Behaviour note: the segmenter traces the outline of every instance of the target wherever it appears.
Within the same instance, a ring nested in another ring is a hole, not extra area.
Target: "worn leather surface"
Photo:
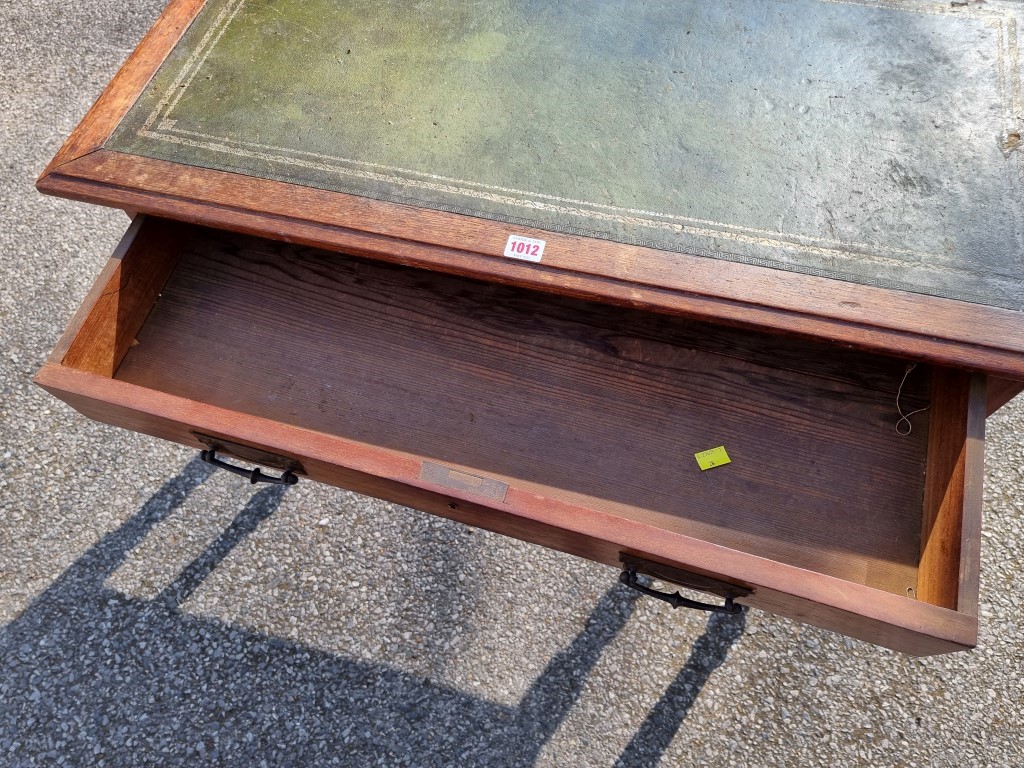
[[[113,150],[601,238],[747,262],[1024,310],[1024,100],[1018,42],[1024,9],[1018,2],[990,2],[962,7],[947,2],[828,0],[572,0],[554,3],[538,0],[276,0],[212,0],[106,146]]]

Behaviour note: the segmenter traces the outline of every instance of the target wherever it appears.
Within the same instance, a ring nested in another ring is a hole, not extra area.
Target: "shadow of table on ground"
[[[154,600],[137,600],[106,587],[104,583],[155,525],[169,516],[211,473],[196,459],[165,484],[132,518],[83,555],[14,621],[0,631],[0,763],[7,765],[137,765],[200,764],[243,766],[374,765],[403,766],[531,766],[581,695],[590,670],[633,613],[637,595],[616,584],[595,605],[582,632],[551,660],[516,707],[500,705],[390,667],[346,658],[183,612],[178,607],[240,542],[277,508],[284,489],[270,488],[256,492],[226,530]],[[745,616],[712,616],[688,659],[617,761],[616,766],[656,766],[710,675],[743,631]]]

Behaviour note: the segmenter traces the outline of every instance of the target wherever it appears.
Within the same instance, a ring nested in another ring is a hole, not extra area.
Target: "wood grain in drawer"
[[[963,542],[966,526],[980,526],[980,501],[966,495],[979,512],[964,515],[964,488],[977,488],[977,413],[984,413],[984,380],[921,364],[906,377],[900,403],[905,413],[931,405],[933,412],[916,415],[911,435],[897,434],[896,393],[906,372],[906,361],[800,340],[705,324],[206,230],[188,229],[170,277],[148,315],[144,297],[124,296],[136,309],[115,313],[138,321],[113,377],[68,364],[67,354],[40,373],[39,382],[92,416],[194,445],[193,429],[300,457],[311,476],[613,564],[625,550],[755,587],[746,602],[861,636],[849,627],[849,615],[863,616],[871,639],[916,653],[970,646],[977,591],[962,560],[978,554]],[[424,463],[509,487],[502,501],[430,482]],[[149,269],[156,240],[143,240],[150,221],[121,258],[117,274]],[[698,469],[692,453],[724,443],[734,462],[704,473]],[[123,332],[89,341],[77,331],[67,349],[122,338]]]

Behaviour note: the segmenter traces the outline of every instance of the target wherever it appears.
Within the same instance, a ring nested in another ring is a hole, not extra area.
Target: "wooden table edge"
[[[462,215],[434,211],[220,171],[192,167],[98,149],[43,174],[36,186],[44,193],[219,228],[488,280],[756,329],[825,340],[894,356],[985,372],[1014,381],[1024,381],[1024,312],[864,285],[717,259],[544,232]],[[502,257],[506,237],[511,231],[545,239],[552,257],[540,265]],[[674,277],[658,283],[657,276],[637,265],[660,259],[674,261]],[[575,263],[573,253],[588,252],[589,263]]]

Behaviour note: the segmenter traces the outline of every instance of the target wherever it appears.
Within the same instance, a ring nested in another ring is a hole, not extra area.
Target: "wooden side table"
[[[721,596],[717,611],[750,605],[918,655],[963,649],[977,642],[984,418],[1024,388],[1024,103],[1017,40],[1020,4],[805,0],[536,4],[426,2],[174,0],[42,176],[40,190],[140,214],[36,381],[90,417],[201,448],[208,460],[261,465],[253,480],[303,478],[335,484],[615,566],[634,588],[639,573]]]

